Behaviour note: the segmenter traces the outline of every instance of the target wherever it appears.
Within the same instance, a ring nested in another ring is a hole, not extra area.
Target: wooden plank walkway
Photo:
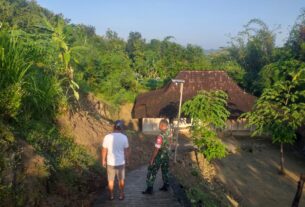
[[[148,207],[152,206],[157,207],[180,207],[182,206],[175,197],[172,189],[166,192],[159,191],[159,187],[161,187],[163,183],[161,174],[160,169],[154,186],[154,191],[153,195],[143,195],[142,192],[146,187],[146,183],[145,182],[147,170],[147,166],[143,166],[139,168],[128,173],[126,177],[125,195],[125,199],[121,202],[118,198],[118,192],[115,193],[115,200],[111,201],[107,200],[107,192],[106,192],[98,198],[96,202],[93,206],[96,207]],[[115,188],[117,189],[118,187],[116,184]]]

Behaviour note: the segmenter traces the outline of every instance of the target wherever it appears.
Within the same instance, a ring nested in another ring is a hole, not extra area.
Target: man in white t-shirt
[[[124,199],[124,188],[125,182],[124,184],[125,174],[125,165],[128,165],[129,161],[129,145],[127,136],[122,133],[124,123],[120,120],[116,120],[114,124],[114,129],[113,133],[109,134],[104,137],[102,148],[102,165],[107,168],[108,181],[109,197],[110,201],[114,199],[114,193],[113,195],[115,175],[117,176],[120,192],[119,199],[122,200]]]

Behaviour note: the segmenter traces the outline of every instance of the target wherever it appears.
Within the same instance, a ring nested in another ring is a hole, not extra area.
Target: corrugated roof
[[[231,118],[237,117],[244,112],[250,111],[257,97],[247,93],[238,86],[228,75],[225,71],[214,71],[181,71],[174,79],[181,79],[185,80],[183,94],[183,102],[188,100],[197,95],[198,92],[204,90],[209,91],[218,90],[222,90],[228,93],[229,98],[228,103],[228,107],[231,113]],[[163,88],[141,94],[137,98],[133,110],[133,118],[150,118],[165,117],[172,118],[177,117],[180,92],[179,94],[179,86],[174,83],[170,82]]]

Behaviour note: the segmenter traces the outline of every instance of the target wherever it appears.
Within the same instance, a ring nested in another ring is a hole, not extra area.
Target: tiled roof
[[[231,113],[231,118],[235,118],[244,112],[250,111],[256,99],[256,97],[247,93],[238,86],[228,75],[225,71],[181,71],[174,79],[181,79],[185,80],[183,94],[183,102],[188,100],[197,95],[198,92],[204,90],[209,91],[218,90],[222,90],[227,93],[229,97],[228,104],[228,108]],[[163,88],[141,94],[137,98],[133,110],[133,118],[151,118],[164,117],[173,118],[177,116],[180,93],[179,92],[179,86],[174,83],[170,82]]]

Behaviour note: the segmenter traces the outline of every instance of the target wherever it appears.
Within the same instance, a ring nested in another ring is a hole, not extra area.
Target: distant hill
[[[205,48],[204,53],[207,55],[218,51],[221,49],[208,49],[206,50]]]

